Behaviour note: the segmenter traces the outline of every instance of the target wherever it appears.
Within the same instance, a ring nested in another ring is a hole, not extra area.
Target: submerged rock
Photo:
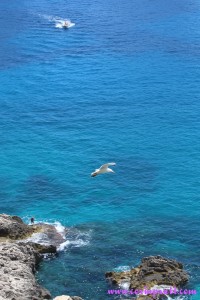
[[[122,284],[127,283],[130,289],[135,290],[141,290],[145,288],[150,289],[155,286],[164,285],[176,287],[178,288],[186,284],[189,279],[189,277],[183,269],[183,265],[177,261],[164,258],[160,256],[151,256],[142,259],[142,263],[138,267],[134,268],[129,271],[119,272],[108,272],[105,274],[106,278],[110,280],[112,284],[119,285],[117,286],[122,286]],[[139,296],[139,299],[144,300],[151,299],[151,296]]]

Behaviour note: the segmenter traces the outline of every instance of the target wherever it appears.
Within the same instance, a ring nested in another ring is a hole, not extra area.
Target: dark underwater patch
[[[38,174],[36,175],[32,175],[27,178],[20,186],[17,192],[17,198],[21,201],[26,201],[30,206],[31,202],[32,202],[44,200],[54,200],[66,197],[66,199],[72,189],[66,184],[66,185],[54,178],[46,175]]]

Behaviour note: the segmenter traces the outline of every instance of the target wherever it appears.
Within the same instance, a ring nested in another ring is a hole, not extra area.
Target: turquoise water
[[[191,276],[188,288],[198,289],[200,284],[200,239],[199,235],[200,223],[200,162],[199,158],[200,140],[199,128],[200,90],[200,5],[197,0],[167,1],[161,0],[109,1],[99,0],[91,1],[37,0],[33,2],[2,0],[0,4],[0,41],[0,97],[1,101],[0,136],[1,149],[0,154],[0,203],[1,212],[20,215],[26,220],[32,216],[38,221],[58,222],[75,229],[76,233],[70,237],[70,242],[56,259],[43,262],[37,275],[40,282],[49,289],[53,296],[61,294],[79,295],[86,300],[107,300],[116,298],[105,295],[109,286],[103,277],[105,272],[123,266],[136,266],[144,256],[158,254],[182,261]],[[110,161],[116,161],[115,173],[91,178],[90,173],[102,164]],[[70,18],[76,25],[68,30],[56,28],[56,19]]]

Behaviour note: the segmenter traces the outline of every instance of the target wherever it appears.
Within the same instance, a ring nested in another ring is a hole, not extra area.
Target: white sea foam
[[[164,295],[167,297],[167,300],[184,300],[189,299],[184,296],[178,296],[174,298],[172,298],[168,295]]]
[[[71,240],[72,241],[68,240],[64,242],[58,247],[58,251],[62,251],[66,250],[69,246],[78,247],[87,246],[89,243],[89,241],[84,241],[81,239],[77,239],[79,240],[73,240],[75,241]]]
[[[33,242],[41,244],[48,245],[52,242],[51,241],[48,237],[47,233],[36,232],[31,235],[32,236],[26,239],[21,241],[29,242]],[[35,221],[34,224],[45,224],[54,226],[54,227],[58,233],[62,236],[63,239],[66,239],[66,229],[61,223],[57,221],[53,222],[41,221]],[[28,225],[32,225],[31,221],[30,223],[29,221]],[[30,218],[29,219],[30,221]]]
[[[50,242],[46,234],[44,233],[33,233],[32,236],[22,241],[28,242],[32,242],[41,244],[45,245],[49,245]]]
[[[129,266],[119,266],[113,269],[114,272],[121,272],[130,271],[131,269],[131,267]]]
[[[155,285],[149,290],[170,290],[171,286],[167,285]],[[174,298],[170,297],[170,295],[165,294],[165,295],[167,298],[167,300],[184,300],[188,299],[187,296],[179,295]]]
[[[66,230],[65,227],[58,221],[53,222],[41,221],[35,221],[34,224],[45,224],[54,226],[57,232],[61,234],[63,237],[64,239],[65,237]],[[30,223],[29,221],[28,225],[32,225],[31,221]]]
[[[61,234],[64,239],[65,237],[66,230],[65,227],[59,222],[57,221],[52,224],[53,226],[54,224],[56,231],[57,229],[57,232]]]
[[[63,20],[59,17],[50,15],[43,14],[39,14],[39,18],[40,17],[50,22],[56,22],[60,20]]]
[[[61,235],[64,240],[57,248],[58,251],[64,251],[68,249],[69,248],[76,248],[86,246],[90,243],[91,236],[92,230],[83,231],[76,228],[67,228],[62,225],[59,221],[50,222],[44,221],[35,221],[34,224],[45,224],[54,226],[57,232]],[[23,241],[29,242],[33,242],[41,244],[47,245],[51,243],[51,241],[46,233],[42,233],[38,232],[40,233],[33,233],[32,236]],[[30,221],[28,225],[31,225]]]
[[[122,280],[119,286],[121,289],[128,290],[130,286],[130,280]]]
[[[58,251],[63,251],[68,249],[69,248],[77,248],[89,245],[91,237],[92,230],[86,231],[88,232],[83,232],[83,231],[72,228],[69,232],[67,236],[67,240],[61,244],[58,248]]]

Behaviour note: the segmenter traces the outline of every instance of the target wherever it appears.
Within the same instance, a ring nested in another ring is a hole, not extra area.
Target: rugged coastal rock
[[[52,224],[39,223],[31,225],[28,225],[23,222],[22,219],[17,216],[10,216],[5,214],[1,214],[0,217],[0,241],[6,241],[6,242],[14,240],[24,240],[26,239],[31,242],[35,239],[41,244],[52,245],[56,247],[58,246],[65,241],[63,235],[56,230],[55,226],[51,225]],[[67,233],[67,231],[65,228],[65,233]]]
[[[4,214],[0,216],[0,300],[39,300],[52,299],[49,291],[39,285],[36,280],[34,275],[37,266],[45,253],[55,255],[57,252],[56,247],[65,241],[62,234],[54,228],[55,226],[48,224],[44,224],[26,225],[18,216],[9,216]],[[125,272],[107,272],[106,277],[113,284],[122,288],[125,286],[132,290],[141,290],[145,288],[150,289],[155,286],[166,285],[178,288],[183,286],[188,280],[188,275],[183,269],[183,265],[177,261],[164,258],[160,256],[153,256],[142,259],[142,264],[137,267]],[[136,299],[141,300],[159,300],[164,299],[165,295],[153,297],[150,295],[140,296]],[[77,296],[69,296],[64,295],[55,297],[54,300],[84,300]],[[42,244],[33,242],[38,239],[41,235]]]
[[[56,246],[58,246],[65,241],[62,234],[56,230],[55,226],[48,224],[44,224],[26,225],[19,217],[2,214],[0,216],[0,300],[39,300],[52,299],[50,292],[38,284],[34,275],[37,266],[42,259],[44,254],[51,254],[55,255],[57,253]],[[83,300],[80,298],[75,296],[73,297],[68,297],[68,300]],[[33,242],[35,239],[40,241],[40,236],[43,243],[42,244]]]
[[[29,242],[25,243],[31,246],[38,252],[41,254],[56,254],[57,252],[56,246],[54,245],[45,245],[37,243]]]
[[[105,274],[106,278],[110,280],[112,284],[116,285],[120,287],[124,284],[130,288],[128,289],[135,290],[142,290],[145,288],[151,289],[152,287],[162,285],[172,286],[177,288],[181,287],[186,284],[189,278],[187,274],[183,269],[183,265],[177,261],[164,258],[160,256],[150,256],[142,259],[142,263],[138,267],[134,268],[129,271],[121,272],[108,272]],[[149,299],[153,299],[149,296],[141,296],[137,299],[145,300]]]
[[[27,226],[19,217],[15,216],[10,216],[5,214],[1,214],[0,217],[0,238],[13,239],[15,240],[25,238],[36,232],[36,229],[31,226]]]
[[[49,292],[38,284],[34,276],[35,270],[37,265],[41,259],[40,254],[30,245],[22,243],[4,243],[0,243],[0,294],[3,299],[16,300],[18,299],[23,300],[36,300],[51,299],[51,296]]]
[[[37,265],[41,261],[43,253],[56,253],[56,246],[52,245],[42,245],[31,242],[21,242],[19,241],[29,237],[37,232],[41,231],[41,227],[30,226],[24,223],[19,217],[2,214],[0,217],[0,268],[0,294],[3,299],[18,300],[16,299],[25,300],[36,300],[51,299],[51,294],[37,283],[34,275]]]

